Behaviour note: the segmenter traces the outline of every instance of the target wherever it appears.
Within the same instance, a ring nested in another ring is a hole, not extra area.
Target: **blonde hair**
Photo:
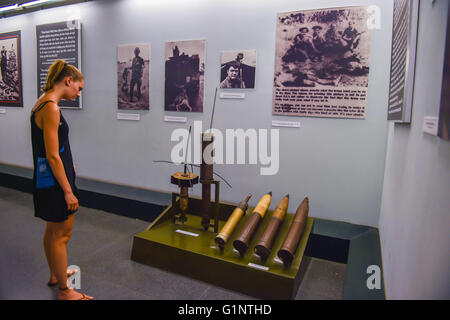
[[[80,81],[84,79],[84,77],[80,71],[74,66],[66,63],[63,59],[56,59],[50,67],[47,76],[45,85],[42,89],[45,93],[53,88],[55,84],[61,81],[66,77],[71,76],[74,81]]]

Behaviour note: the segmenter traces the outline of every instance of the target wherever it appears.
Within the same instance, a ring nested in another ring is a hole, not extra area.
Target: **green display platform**
[[[131,260],[177,273],[229,289],[241,292],[254,297],[265,299],[294,299],[309,260],[303,256],[313,224],[314,219],[309,218],[303,233],[292,264],[286,267],[277,256],[277,252],[281,246],[294,216],[293,214],[287,214],[277,236],[270,255],[264,263],[254,252],[254,248],[265,229],[272,215],[273,211],[268,211],[253,238],[245,255],[241,257],[234,248],[232,243],[250,216],[253,208],[249,207],[246,214],[240,221],[223,250],[219,249],[214,241],[216,234],[212,230],[204,232],[201,226],[201,217],[196,214],[200,212],[201,200],[197,198],[189,198],[189,208],[186,222],[174,224],[171,220],[176,211],[171,205],[144,231],[134,236]],[[219,217],[220,215],[219,230],[220,230],[236,206],[232,204],[220,203]],[[296,208],[298,204],[291,204]]]

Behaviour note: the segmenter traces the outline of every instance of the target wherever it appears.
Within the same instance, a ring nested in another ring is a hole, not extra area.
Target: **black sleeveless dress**
[[[54,176],[47,160],[42,129],[37,126],[35,120],[35,114],[45,106],[51,100],[41,103],[32,113],[30,118],[31,124],[31,137],[34,167],[33,174],[33,198],[34,202],[35,216],[49,222],[64,222],[72,212],[67,210],[67,204],[64,197],[64,193]],[[68,137],[69,129],[68,125],[60,111],[60,122],[58,130],[59,152],[65,171],[68,180],[74,194],[78,199],[78,191],[75,185],[75,173],[73,165],[73,161]]]

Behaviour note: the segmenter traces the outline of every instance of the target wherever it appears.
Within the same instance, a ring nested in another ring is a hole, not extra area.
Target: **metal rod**
[[[213,108],[211,117],[210,126],[210,132],[211,132],[213,121],[214,113],[215,109],[216,99],[218,87],[216,87],[214,99]]]
[[[187,142],[185,158],[184,165],[184,174],[186,174],[187,168],[187,159],[189,144],[190,135],[192,126],[190,126],[189,129],[188,138]]]

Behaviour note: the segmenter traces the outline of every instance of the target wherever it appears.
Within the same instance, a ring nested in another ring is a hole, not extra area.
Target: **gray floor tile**
[[[342,299],[345,272],[346,264],[337,263],[319,259],[311,258],[311,262],[306,272],[295,298],[297,300],[338,300]]]
[[[19,278],[13,274],[14,278],[10,280],[12,281],[7,283],[3,282],[0,285],[0,299],[5,300],[52,300],[57,299],[57,289],[49,287],[37,279],[33,278]]]
[[[103,280],[96,276],[85,272],[81,279],[81,286],[78,291],[86,294],[93,297],[96,300],[148,300],[152,298],[142,293],[128,288],[116,283],[112,280],[112,281]]]
[[[214,286],[211,286],[207,288],[207,289],[199,298],[198,300],[255,300],[256,298],[245,295],[237,292]]]

